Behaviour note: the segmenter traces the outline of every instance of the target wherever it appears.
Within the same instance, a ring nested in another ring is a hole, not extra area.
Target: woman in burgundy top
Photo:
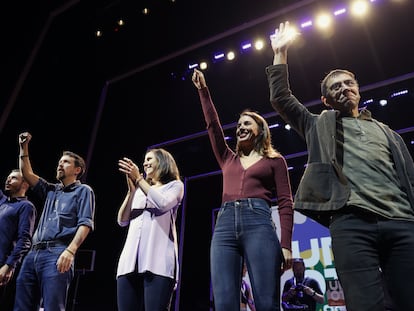
[[[287,165],[285,159],[272,147],[270,130],[265,119],[255,112],[243,111],[240,115],[236,129],[237,143],[235,152],[227,145],[221,124],[209,92],[203,73],[195,68],[192,78],[193,83],[198,90],[212,148],[223,175],[222,205],[218,213],[210,250],[212,287],[216,311],[239,311],[242,265],[245,260],[251,282],[256,311],[280,310],[280,276],[282,271],[291,268],[291,244],[293,221],[293,202]],[[275,195],[277,199],[281,230],[280,243],[271,216],[271,201]]]

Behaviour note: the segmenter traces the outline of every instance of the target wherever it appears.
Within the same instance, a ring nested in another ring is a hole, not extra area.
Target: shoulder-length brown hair
[[[153,179],[159,181],[163,184],[167,183],[174,180],[180,180],[180,174],[175,160],[169,152],[162,148],[156,148],[152,149],[148,149],[146,153],[152,152],[156,158],[157,164],[157,168],[154,174]]]
[[[258,125],[259,129],[259,135],[255,138],[254,145],[254,150],[258,152],[261,155],[268,158],[274,158],[281,157],[281,154],[273,147],[271,133],[267,121],[259,114],[253,111],[249,110],[245,110],[240,113],[240,117],[244,116],[248,116],[254,119]],[[236,148],[236,153],[240,156],[242,152],[239,147],[239,143],[237,143]]]

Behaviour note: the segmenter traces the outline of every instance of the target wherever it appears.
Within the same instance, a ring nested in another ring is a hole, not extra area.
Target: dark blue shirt
[[[0,189],[0,267],[6,264],[11,267],[15,267],[20,263],[31,247],[31,240],[34,229],[36,214],[35,206],[26,197],[10,198],[3,194],[3,193]]]
[[[316,302],[313,297],[308,295],[301,290],[297,290],[295,297],[294,295],[288,302],[292,307],[293,311],[295,304],[296,306],[307,305],[309,309],[304,309],[302,310],[315,311],[316,309]],[[297,284],[294,277],[293,277],[285,281],[283,292],[285,293],[292,287],[298,286],[297,288],[304,286],[310,287],[312,289],[317,293],[323,295],[319,285],[318,281],[314,279],[309,277],[305,277],[302,282],[301,286]]]
[[[39,196],[44,203],[44,207],[40,218],[39,223],[33,236],[33,243],[35,244],[41,241],[59,240],[69,244],[75,235],[78,227],[82,225],[89,226],[93,231],[94,225],[93,221],[95,206],[95,196],[91,187],[78,181],[66,186],[60,183],[56,184],[49,183],[41,177],[38,182],[32,189],[35,194]]]

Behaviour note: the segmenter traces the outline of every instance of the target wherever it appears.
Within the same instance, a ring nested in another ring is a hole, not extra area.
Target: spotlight
[[[388,102],[386,99],[381,99],[380,101],[379,99],[379,104],[382,106],[386,106]]]
[[[263,49],[264,45],[264,41],[260,39],[256,41],[255,44],[255,48],[256,50],[260,50]]]
[[[235,57],[235,53],[232,51],[231,51],[227,53],[227,60],[233,60]]]
[[[359,1],[356,1],[352,4],[351,11],[355,16],[361,16],[365,15],[368,11],[368,6],[367,2],[362,0],[357,0]]]
[[[201,62],[200,65],[200,69],[203,70],[207,69],[208,65],[207,62]]]
[[[332,18],[329,14],[323,13],[317,17],[316,24],[319,28],[324,29],[330,26],[332,22]]]

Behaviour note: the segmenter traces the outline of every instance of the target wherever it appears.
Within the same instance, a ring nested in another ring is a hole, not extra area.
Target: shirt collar
[[[8,199],[8,202],[14,203],[12,202],[17,202],[25,200],[27,200],[27,196],[23,196],[19,197],[8,197],[7,201]]]
[[[365,108],[363,108],[360,112],[360,114],[358,116],[359,119],[364,120],[372,120],[372,116],[370,111]]]
[[[61,182],[58,186],[58,188],[64,192],[69,192],[74,190],[77,186],[81,184],[82,183],[78,180],[76,180],[76,181],[66,186],[64,186]]]
[[[372,115],[370,111],[368,109],[364,108],[362,109],[361,109],[357,118],[361,120],[368,120],[372,121]],[[344,116],[341,116],[340,111],[336,110],[336,116],[337,118],[341,118]]]

